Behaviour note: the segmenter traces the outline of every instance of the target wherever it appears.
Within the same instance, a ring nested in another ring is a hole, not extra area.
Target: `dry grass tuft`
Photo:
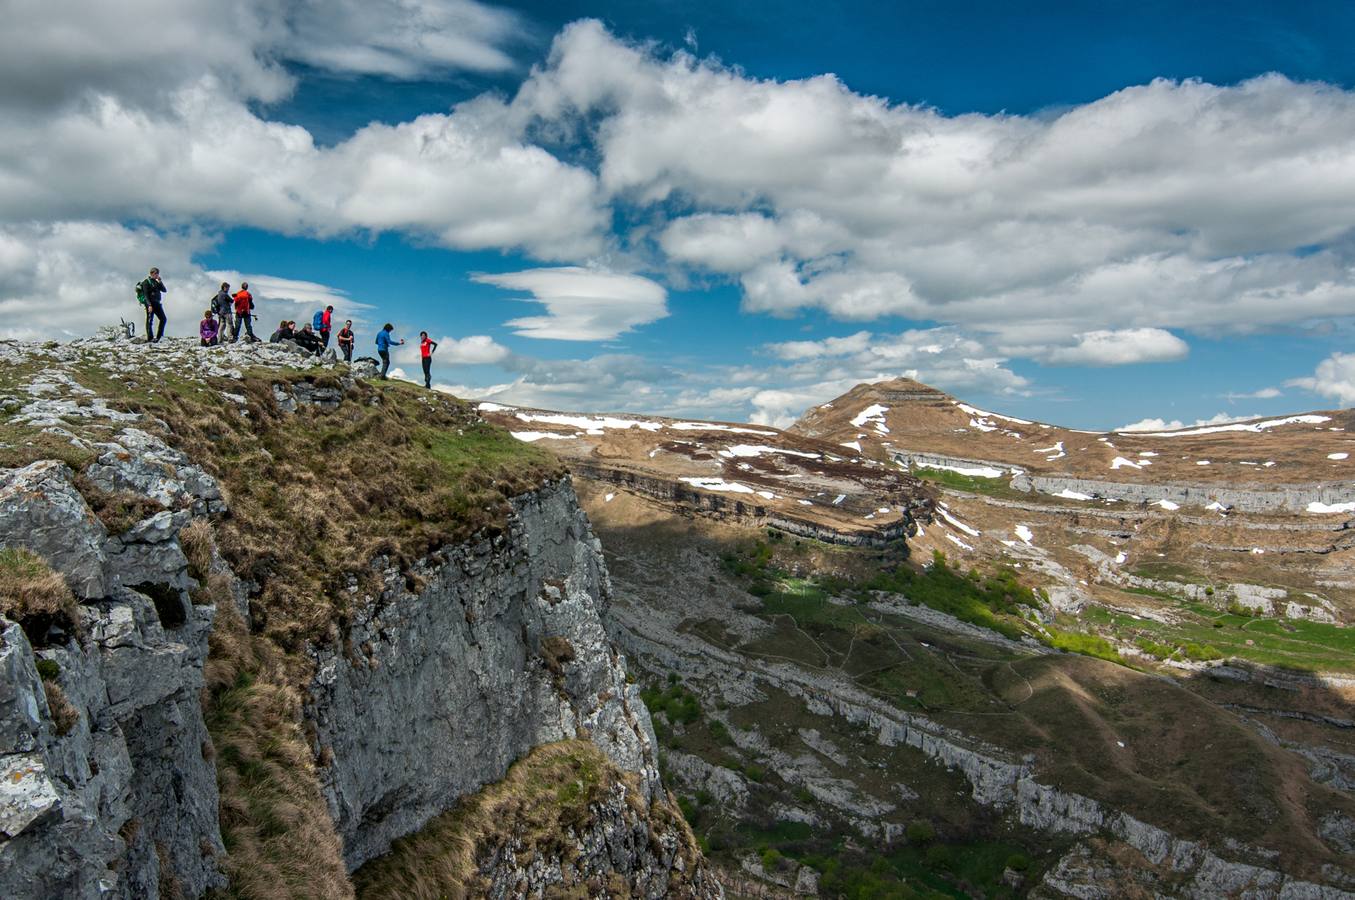
[[[210,703],[208,726],[213,737],[221,799],[220,821],[227,854],[223,864],[231,884],[225,896],[261,900],[278,900],[303,896],[333,898],[353,897],[342,855],[342,847],[319,788],[309,746],[301,727],[301,691],[290,685],[287,673],[291,666],[278,649],[249,631],[231,603],[219,605],[206,672]]]
[[[564,664],[575,660],[575,651],[569,640],[562,636],[551,636],[545,638],[541,641],[540,654],[547,668],[558,683],[564,676]]]
[[[431,820],[419,832],[395,842],[390,853],[363,866],[354,876],[359,896],[367,900],[438,900],[442,898],[482,896],[487,886],[479,876],[477,861],[489,857],[511,839],[520,860],[536,854],[554,857],[574,848],[568,831],[584,826],[591,814],[590,806],[600,801],[623,775],[593,744],[585,741],[567,741],[538,747],[511,766],[505,778],[462,800],[456,808]]]
[[[0,614],[20,624],[34,647],[45,646],[48,629],[55,624],[73,633],[78,627],[77,602],[63,577],[51,568],[43,558],[23,548],[2,548],[0,552]]]
[[[63,737],[70,732],[79,721],[79,714],[76,708],[70,701],[62,688],[55,681],[43,679],[43,685],[44,691],[56,734]]]
[[[497,857],[510,841],[520,863],[539,857],[562,859],[567,866],[577,855],[576,835],[590,825],[597,804],[605,800],[619,783],[626,786],[626,804],[636,817],[648,820],[652,838],[656,829],[676,832],[682,840],[682,854],[689,876],[697,871],[700,856],[696,841],[671,798],[646,805],[635,775],[621,771],[590,741],[574,740],[539,746],[512,765],[503,779],[462,800],[454,809],[429,821],[419,832],[396,841],[388,854],[366,864],[353,875],[358,896],[366,900],[437,900],[485,896],[490,884],[480,873],[480,866]],[[595,891],[583,883],[561,887],[560,897],[600,896],[600,883]],[[630,896],[635,888],[614,872],[609,879],[610,896]],[[673,896],[687,896],[680,884],[673,884]]]
[[[205,518],[196,518],[187,524],[179,533],[180,544],[188,561],[188,574],[194,579],[200,582],[205,582],[211,573],[214,543],[212,526]]]

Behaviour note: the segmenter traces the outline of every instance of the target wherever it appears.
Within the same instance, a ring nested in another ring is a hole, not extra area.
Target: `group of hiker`
[[[253,329],[255,303],[247,282],[242,282],[239,291],[232,295],[229,283],[223,281],[199,325],[200,346],[205,347],[240,341],[242,329],[247,342],[260,342]],[[289,341],[306,351],[319,355],[328,349],[331,337],[334,307],[330,305],[315,313],[311,322],[306,323],[298,331],[295,320],[282,320],[269,339],[270,344]],[[161,298],[167,290],[157,268],[152,267],[147,277],[136,285],[136,297],[146,310],[146,342],[152,344],[162,341],[167,320]],[[382,363],[380,378],[388,378],[391,346],[405,345],[405,340],[395,338],[392,323],[386,323],[376,336],[376,347]],[[420,335],[420,350],[425,387],[431,388],[431,359],[438,346],[424,330]],[[336,342],[345,362],[352,363],[355,340],[353,323],[350,318],[338,332]]]

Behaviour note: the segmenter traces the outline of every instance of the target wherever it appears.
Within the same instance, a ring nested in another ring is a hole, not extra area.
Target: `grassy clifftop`
[[[305,645],[340,641],[354,597],[380,592],[374,561],[381,557],[403,568],[441,547],[505,527],[511,499],[565,474],[557,459],[486,423],[461,400],[398,382],[369,382],[266,345],[205,350],[173,342],[159,348],[85,341],[64,345],[0,344],[0,468],[16,468],[43,459],[61,459],[75,472],[75,484],[110,533],[117,535],[164,508],[146,495],[102,489],[89,474],[105,453],[135,453],[110,441],[130,428],[150,433],[182,453],[218,483],[227,511],[196,519],[180,533],[191,576],[200,584],[192,599],[218,607],[206,669],[205,715],[215,750],[230,897],[352,896],[352,888],[316,774],[318,761],[306,736],[302,709],[312,664]],[[247,617],[236,611],[236,597],[247,599]]]

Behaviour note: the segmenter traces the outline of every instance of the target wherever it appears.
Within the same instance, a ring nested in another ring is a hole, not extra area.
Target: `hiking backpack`
[[[147,305],[147,300],[144,279],[136,284],[135,289],[136,298],[139,304],[143,306]]]
[[[324,326],[323,317],[323,311],[317,311],[313,317],[312,325],[314,330],[318,331],[323,330]]]

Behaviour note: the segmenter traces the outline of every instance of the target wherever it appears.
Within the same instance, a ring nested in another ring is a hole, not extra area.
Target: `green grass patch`
[[[1118,653],[1106,639],[1097,635],[1081,632],[1065,631],[1050,626],[1047,630],[1049,634],[1048,642],[1053,648],[1115,662],[1122,662]]]
[[[1006,476],[995,478],[988,478],[966,475],[955,471],[925,467],[915,467],[909,470],[911,474],[920,479],[942,487],[960,491],[1008,499],[1027,496],[1009,486],[1009,480]]]

